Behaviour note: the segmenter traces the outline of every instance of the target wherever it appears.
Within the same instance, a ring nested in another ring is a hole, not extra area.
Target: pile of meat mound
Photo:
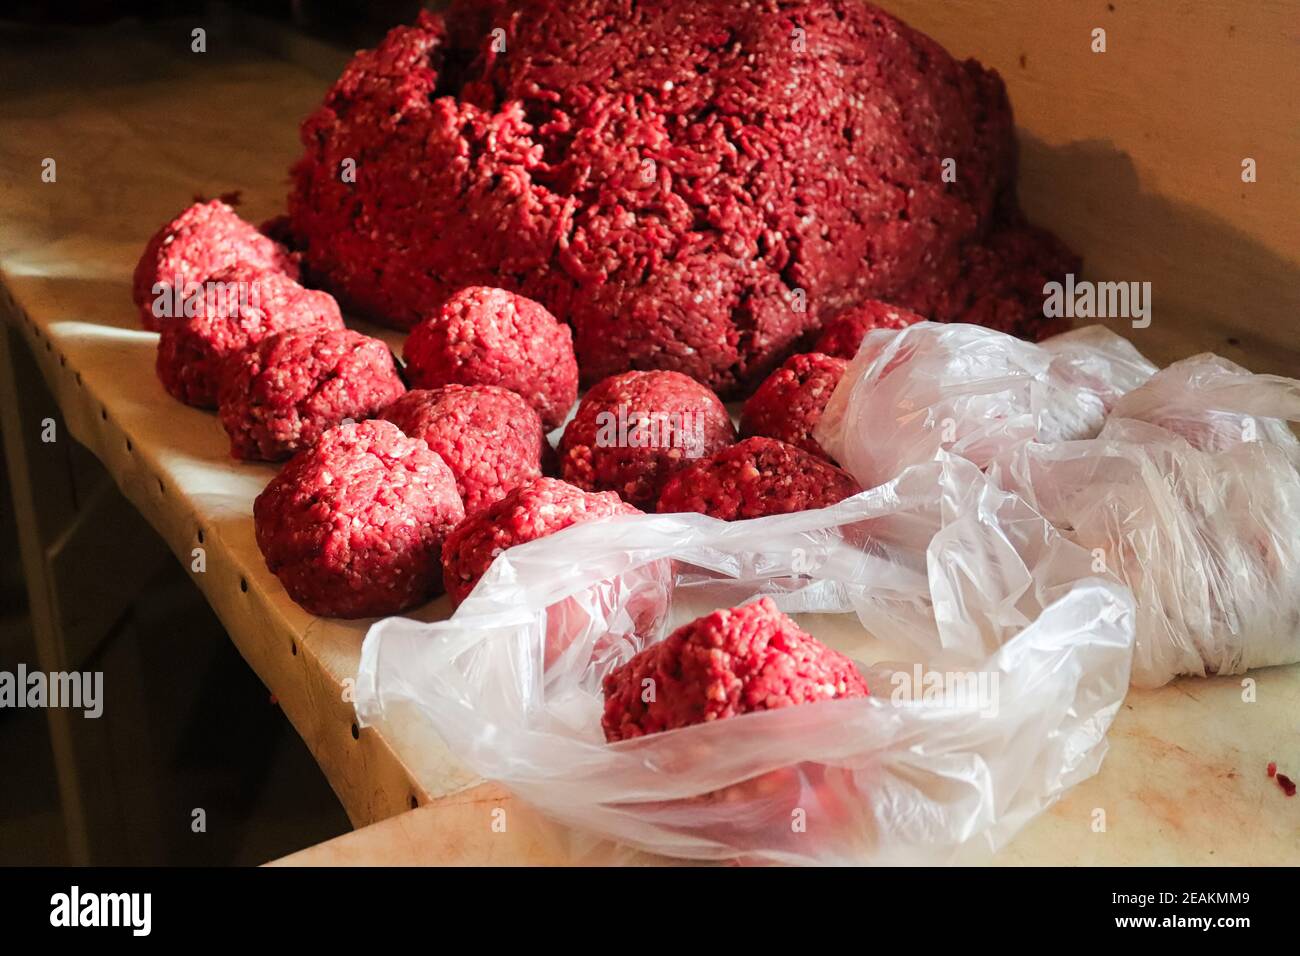
[[[826,700],[868,696],[867,686],[850,659],[817,641],[777,608],[771,598],[763,597],[753,603],[714,612],[681,627],[660,642],[653,644],[607,675],[603,685],[605,701],[602,725],[607,741],[614,742],[735,716]]]
[[[612,0],[456,2],[445,16],[426,13],[354,58],[300,133],[306,152],[292,170],[290,229],[307,267],[352,309],[399,328],[413,328],[466,286],[500,286],[532,298],[572,327],[584,384],[630,369],[679,370],[727,397],[745,393],[838,314],[869,299],[884,299],[938,321],[961,320],[1036,339],[1055,330],[1042,316],[1042,285],[1079,265],[1057,239],[1025,223],[1015,197],[1016,145],[1011,111],[1000,77],[971,60],[958,63],[930,38],[860,0],[674,0],[630,5]]]
[[[389,348],[383,342],[349,329],[311,329],[275,333],[228,359],[224,367],[219,392],[219,416],[231,442],[231,455],[240,459],[279,461],[311,446],[329,429],[344,421],[371,419],[406,392]]]
[[[498,555],[511,547],[553,534],[573,525],[601,518],[641,513],[610,492],[586,492],[563,481],[543,477],[518,487],[484,510],[470,516],[449,535],[443,553],[443,578],[448,594],[455,605],[462,603]]]
[[[396,424],[407,436],[421,438],[448,463],[469,516],[507,495],[515,488],[540,477],[548,448],[541,419],[533,408],[519,394],[494,385],[463,386],[449,385],[431,390],[417,389],[407,393],[384,410],[381,417]]]
[[[441,549],[447,533],[464,518],[464,510],[451,469],[422,439],[409,438],[385,420],[343,424],[329,431],[309,449],[296,457],[269,483],[254,503],[256,539],[268,566],[297,604],[316,615],[352,618],[398,613],[434,597],[441,589]]]
[[[822,458],[776,439],[756,436],[744,440],[677,472],[666,484],[658,502],[659,513],[695,512],[728,521],[762,517],[827,507],[862,491],[852,476]]]
[[[436,315],[430,316],[413,328],[403,348],[409,378],[416,387],[435,387],[448,384],[501,386],[518,393],[536,410],[549,430],[561,424],[578,396],[578,372],[570,331],[536,302],[494,287],[469,287],[453,295]]]
[[[171,304],[192,295],[193,288],[238,265],[259,272],[281,273],[291,280],[299,280],[299,257],[277,241],[241,218],[225,199],[198,200],[157,230],[147,243],[133,274],[133,300],[139,311],[143,328],[159,332],[176,311]]]
[[[847,367],[846,359],[818,352],[794,355],[769,376],[743,405],[740,418],[740,433],[743,438],[763,436],[786,442],[812,454],[828,457],[812,433]]]
[[[605,379],[587,393],[563,433],[558,448],[561,477],[588,491],[612,490],[637,507],[652,507],[669,476],[693,460],[714,453],[734,441],[735,433],[726,409],[714,393],[682,374],[669,371],[628,372]]]
[[[267,564],[296,603],[318,616],[359,617],[398,614],[446,590],[456,605],[466,598],[502,551],[580,523],[648,511],[693,511],[732,521],[828,506],[860,490],[853,479],[830,461],[811,435],[844,369],[845,360],[814,353],[796,355],[771,375],[746,406],[741,421],[750,437],[739,443],[726,407],[711,388],[676,370],[636,370],[610,375],[588,390],[552,451],[545,429],[561,424],[577,397],[577,368],[569,329],[532,299],[492,286],[466,286],[414,327],[405,345],[408,375],[419,388],[409,393],[386,343],[345,327],[333,296],[298,284],[297,261],[225,205],[199,202],[165,225],[147,245],[137,270],[142,282],[171,269],[175,294],[158,293],[167,309],[148,310],[160,325],[157,376],[174,397],[200,407],[216,405],[235,459],[274,462],[291,459],[254,503],[255,536]],[[868,303],[842,314],[834,325],[847,341],[901,315],[895,307]]]

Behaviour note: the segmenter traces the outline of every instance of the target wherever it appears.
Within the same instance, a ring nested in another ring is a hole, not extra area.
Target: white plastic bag
[[[1125,340],[1099,325],[1075,330],[1036,345],[990,329],[972,325],[921,322],[900,330],[877,330],[868,334],[829,402],[814,435],[822,447],[866,488],[892,479],[910,465],[934,459],[943,449],[983,466],[999,454],[1027,440],[1055,441],[1094,437],[1109,411],[1121,395],[1145,381],[1157,370]]]
[[[1004,454],[990,469],[990,478],[1020,495],[1130,587],[1138,600],[1138,628],[1132,679],[1136,686],[1159,686],[1180,675],[1239,674],[1251,668],[1300,661],[1300,446],[1283,419],[1300,420],[1300,382],[1274,376],[1256,376],[1219,357],[1205,354],[1170,366],[1121,400],[1097,440],[1048,445],[1027,443]]]
[[[1158,372],[1122,339],[1098,327],[1076,330],[1035,346],[983,328],[921,324],[903,330],[870,332],[834,394],[817,432],[818,441],[864,484],[880,482],[909,465],[951,452],[989,469],[990,478],[1023,497],[1070,538],[1095,553],[1096,572],[1116,574],[1136,594],[1139,612],[1133,679],[1137,686],[1158,686],[1179,675],[1226,673],[1300,660],[1300,445],[1285,420],[1300,420],[1300,381],[1254,374],[1220,357],[1202,354]]]
[[[1177,362],[1115,402],[1113,420],[1134,420],[1156,425],[1179,436],[1199,450],[1210,452],[1226,451],[1244,443],[1260,442],[1276,446],[1291,463],[1300,469],[1300,443],[1286,421],[1300,421],[1300,381],[1275,375],[1257,375],[1223,357],[1207,353]]]
[[[1015,496],[999,491],[971,463],[947,456],[830,508],[730,524],[699,515],[628,516],[580,525],[505,552],[450,620],[429,625],[396,617],[375,624],[365,640],[358,683],[357,714],[367,724],[426,719],[458,758],[481,776],[496,780],[556,820],[645,850],[695,859],[742,859],[802,863],[928,863],[976,858],[1001,845],[1070,786],[1095,772],[1105,751],[1105,733],[1126,692],[1133,637],[1132,594],[1113,582],[1092,577],[1090,554],[1065,540]],[[768,594],[815,636],[856,658],[873,695],[757,713],[610,744],[602,736],[603,675],[677,625],[760,594]],[[924,697],[912,661],[952,683],[983,680],[983,692]],[[899,663],[867,665],[884,654]]]

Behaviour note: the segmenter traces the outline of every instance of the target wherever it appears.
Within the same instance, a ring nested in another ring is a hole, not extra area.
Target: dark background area
[[[275,0],[268,2],[241,0],[225,4],[194,2],[162,2],[158,0],[83,0],[52,4],[45,0],[16,0],[0,13],[0,19],[33,24],[100,24],[133,17],[144,19],[176,18],[209,10],[213,7],[230,6],[249,14],[290,24],[303,33],[340,44],[349,49],[373,44],[393,25],[412,21],[422,7],[439,8],[448,4],[415,0]]]
[[[112,744],[114,803],[124,805],[119,831],[98,840],[94,863],[190,865],[259,864],[348,831],[349,821],[302,741],[237,651],[201,594],[175,560],[164,560],[105,638],[104,649],[83,666],[104,673],[104,699],[116,699],[97,721]],[[69,862],[47,710],[3,708],[0,719],[0,865],[49,865]],[[3,509],[0,514],[0,669],[14,673],[19,663],[38,668],[8,475],[1,472]],[[190,823],[197,807],[206,815],[206,832],[195,833]],[[78,445],[80,468],[99,469],[98,463]],[[123,696],[135,698],[126,706],[116,706]]]
[[[126,808],[120,831],[103,843],[110,851],[95,854],[95,863],[182,865],[259,864],[347,831],[349,822],[307,749],[264,686],[244,662],[202,596],[175,560],[165,560],[104,641],[117,649],[85,665],[104,671],[105,695],[127,693],[136,697],[133,708],[105,708],[106,735],[112,740],[115,796]],[[294,2],[213,4],[109,0],[51,4],[19,0],[0,9],[0,24],[21,24],[20,29],[88,29],[124,19],[175,19],[231,6],[246,14],[271,19],[345,52],[374,43],[392,25],[414,19],[421,2]],[[69,862],[47,711],[5,708],[0,717],[0,865],[46,865]],[[34,671],[38,665],[7,466],[0,458],[0,670],[14,672],[21,662]],[[78,467],[93,473],[100,465],[78,445]],[[206,813],[206,832],[194,833],[191,822],[198,807]]]

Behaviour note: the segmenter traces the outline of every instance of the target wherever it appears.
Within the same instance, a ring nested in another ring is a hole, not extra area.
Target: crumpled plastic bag
[[[1134,629],[1132,594],[1091,572],[1092,555],[1062,537],[1019,499],[996,488],[970,462],[946,455],[830,508],[730,523],[695,514],[629,516],[578,525],[504,552],[450,620],[429,624],[396,617],[376,623],[365,637],[356,708],[364,725],[426,719],[457,758],[558,821],[641,849],[677,857],[799,863],[933,863],[984,858],[1074,784],[1096,772],[1105,751],[1105,734],[1127,690]],[[607,745],[601,727],[603,676],[673,628],[715,609],[741,603],[766,594],[818,638],[855,658],[873,695],[750,714]],[[926,694],[926,681],[952,682],[947,694]]]
[[[986,468],[996,483],[1019,494],[1064,534],[1095,554],[1095,573],[1114,575],[1134,590],[1139,610],[1133,681],[1139,687],[1159,686],[1180,675],[1237,674],[1253,667],[1300,661],[1300,443],[1285,422],[1300,420],[1300,382],[1278,376],[1256,375],[1221,357],[1201,354],[1158,372],[1125,341],[1099,327],[1081,328],[1036,346],[984,328],[921,323],[900,331],[880,330],[869,333],[818,424],[817,438],[861,483],[877,483],[911,465],[952,452]]]
[[[1300,442],[1286,421],[1300,421],[1300,381],[1276,375],[1255,374],[1223,357],[1206,353],[1175,363],[1116,401],[1111,417],[1116,420],[1134,420],[1156,425],[1185,439],[1191,446],[1206,452],[1223,452],[1244,444],[1260,442],[1274,446],[1295,466],[1300,469]]]
[[[819,444],[864,487],[873,487],[899,475],[907,466],[934,459],[943,450],[984,466],[997,455],[1027,440],[1058,441],[1094,437],[1119,397],[1149,379],[1157,369],[1126,340],[1101,326],[1085,327],[1033,344],[998,331],[972,325],[922,322],[902,329],[869,332],[833,394],[814,433]]]
[[[1138,623],[1132,679],[1135,686],[1157,687],[1180,675],[1239,674],[1256,667],[1300,661],[1300,445],[1285,420],[1300,421],[1300,382],[1276,376],[1254,375],[1221,357],[1202,355],[1172,365],[1120,400],[1097,440],[1048,444],[1026,443],[1003,454],[990,468],[990,478],[1020,495],[1075,542],[1093,551],[1098,565],[1128,584],[1137,598]]]

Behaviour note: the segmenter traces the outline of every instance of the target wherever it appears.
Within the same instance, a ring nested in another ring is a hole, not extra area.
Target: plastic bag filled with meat
[[[1192,447],[1209,452],[1225,451],[1244,443],[1262,442],[1277,447],[1293,464],[1300,468],[1300,441],[1286,422],[1300,420],[1300,381],[1276,375],[1257,375],[1223,357],[1207,353],[1175,363],[1115,403],[1112,418],[1134,420],[1157,425],[1185,439]]]
[[[373,625],[363,647],[356,708],[363,724],[429,728],[468,770],[503,786],[558,823],[567,858],[580,861],[597,840],[677,858],[791,863],[929,863],[983,859],[1101,763],[1107,730],[1127,691],[1134,628],[1132,594],[1092,573],[1093,558],[967,461],[946,455],[828,508],[729,523],[698,514],[624,515],[580,524],[504,551],[449,620],[431,624],[395,617]],[[765,596],[817,641],[851,661],[868,692],[722,717],[611,742],[602,726],[607,675],[688,622]],[[422,764],[416,744],[402,757],[410,767]],[[398,748],[421,734],[391,734]]]
[[[1097,440],[1052,444],[1027,443],[1007,453],[989,469],[991,478],[1022,496],[1070,539],[1093,552],[1099,569],[1115,574],[1134,591],[1139,609],[1132,682],[1137,686],[1159,686],[1180,675],[1238,674],[1255,667],[1300,661],[1300,447],[1286,421],[1300,421],[1300,382],[1276,376],[1254,375],[1217,356],[1204,355],[1176,363],[1121,399]]]
[[[1094,437],[1119,397],[1146,381],[1157,369],[1124,339],[1098,325],[1079,329],[1034,344],[976,325],[923,323],[901,329],[869,332],[829,402],[814,434],[821,446],[866,488],[891,480],[909,465],[931,460],[944,450],[983,466],[1000,453],[1027,440],[1056,441]]]

